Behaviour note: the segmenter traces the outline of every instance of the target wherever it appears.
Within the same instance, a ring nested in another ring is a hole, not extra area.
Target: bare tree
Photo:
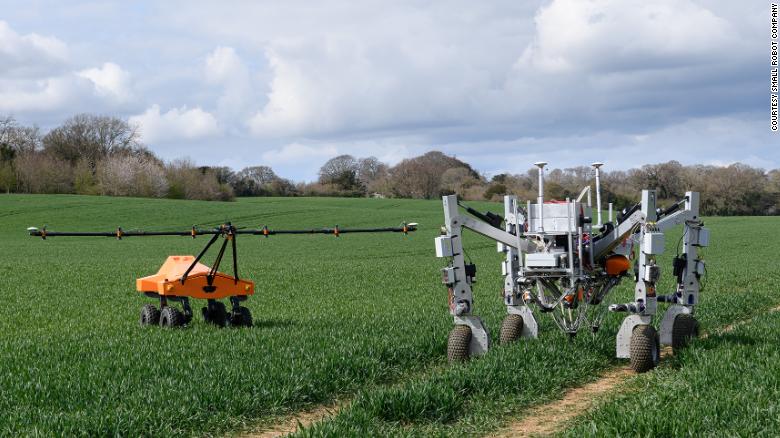
[[[329,160],[322,166],[319,172],[319,182],[322,184],[332,184],[343,190],[355,190],[358,186],[358,164],[356,159],[350,155],[340,155]]]
[[[480,180],[481,176],[466,163],[437,151],[432,151],[418,157],[404,160],[390,170],[394,195],[402,197],[409,197],[430,199],[440,194],[442,190],[442,176],[448,169],[460,167],[465,168],[474,179]]]
[[[33,151],[21,153],[15,160],[15,168],[18,182],[22,191],[29,193],[72,193],[72,169],[68,163],[62,160],[45,153]]]
[[[203,170],[197,167],[189,160],[176,160],[167,166],[166,171],[166,175],[168,182],[168,197],[179,199],[222,200],[232,200],[234,195],[232,188],[227,184],[220,184],[217,179],[214,173],[208,170]]]
[[[372,156],[358,160],[357,165],[357,177],[361,184],[367,187],[380,178],[386,177],[388,170],[388,166],[375,157]]]
[[[278,178],[278,177],[270,166],[253,166],[251,167],[246,167],[236,174],[237,178],[251,181],[258,186],[260,186],[271,183]]]
[[[128,154],[114,154],[101,161],[99,165],[98,178],[98,184],[102,194],[116,196],[162,197],[167,194],[168,186],[164,168],[156,161],[140,156]]]
[[[63,125],[52,130],[43,139],[43,146],[46,151],[61,159],[65,160],[74,165],[80,160],[86,160],[92,169],[96,169],[98,161],[114,153],[137,153],[143,149],[138,133],[137,128],[132,126],[125,121],[114,117],[85,114],[79,114],[65,121]]]
[[[16,175],[15,171],[11,163],[7,162],[0,161],[0,190],[10,193],[12,189],[15,189],[17,184]]]
[[[479,182],[467,168],[463,167],[454,167],[446,170],[441,177],[441,188],[443,192],[454,193],[462,196],[464,194],[465,190]]]
[[[34,151],[40,149],[41,143],[41,138],[39,128],[35,126],[23,126],[17,123],[13,117],[8,116],[0,120],[0,157],[5,161],[10,161],[19,153]]]
[[[265,166],[254,166],[244,168],[233,176],[230,182],[237,196],[256,196],[283,195],[280,193],[292,193],[291,189],[292,183],[277,176],[271,167]],[[288,182],[290,187],[283,183]]]

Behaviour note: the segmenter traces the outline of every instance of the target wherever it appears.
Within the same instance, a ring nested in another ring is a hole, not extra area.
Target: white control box
[[[695,262],[695,273],[701,276],[705,275],[706,271],[705,264],[704,260],[700,260],[698,258]]]
[[[441,270],[442,274],[442,282],[449,285],[455,283],[456,281],[455,273],[455,269],[451,267],[447,267],[449,268],[444,268]]]
[[[452,238],[445,236],[440,236],[435,238],[436,256],[440,258],[445,257],[450,257],[453,255],[452,246]]]
[[[710,233],[707,228],[700,228],[696,234],[695,239],[693,245],[701,247],[705,247],[709,246],[709,241]]]
[[[641,249],[643,253],[656,255],[664,252],[665,241],[663,233],[649,232],[644,234]]]
[[[530,268],[549,267],[553,267],[553,268],[558,266],[558,254],[552,253],[532,253],[526,254],[525,261],[525,266]]]

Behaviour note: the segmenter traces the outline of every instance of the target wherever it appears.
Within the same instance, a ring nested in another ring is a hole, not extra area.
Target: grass
[[[591,436],[774,436],[780,428],[780,366],[780,349],[777,342],[777,329],[780,325],[780,312],[761,315],[731,332],[714,335],[699,341],[677,356],[671,363],[655,372],[636,378],[629,387],[577,422],[575,426],[566,431],[565,435],[574,437]]]
[[[362,390],[356,402],[333,418],[301,432],[301,436],[400,435],[472,436],[501,427],[511,419],[522,415],[525,408],[557,398],[565,388],[578,386],[597,377],[599,372],[619,362],[614,358],[614,335],[622,318],[611,316],[597,336],[580,335],[573,343],[567,343],[546,318],[541,321],[543,328],[540,341],[494,349],[489,355],[463,366],[449,367],[443,372],[413,379],[390,389],[378,390],[370,389]],[[708,264],[709,275],[697,314],[704,330],[713,329],[747,317],[776,305],[780,300],[780,295],[775,286],[780,277],[772,257],[773,243],[779,240],[773,231],[776,218],[713,218],[706,221],[713,234],[712,246],[703,251]],[[483,295],[478,303],[481,313],[487,317],[489,327],[497,328],[503,313],[501,306]],[[680,229],[669,235],[666,255],[662,259],[662,266],[669,267]],[[603,418],[596,434],[614,436],[609,418]],[[647,413],[648,417],[655,416],[656,423],[664,421],[665,406],[661,405]],[[631,293],[631,282],[624,282],[617,294],[627,299]],[[620,431],[625,435],[633,435],[629,415]],[[669,290],[672,283],[667,271],[659,290]],[[430,415],[434,407],[449,414],[442,419],[440,415]],[[420,407],[407,400],[429,401],[430,406]],[[760,378],[755,380],[749,374],[744,378],[756,385],[762,385]],[[428,394],[444,394],[439,399],[431,399]],[[759,423],[761,418],[755,415],[750,419]],[[750,242],[740,237],[751,235]],[[653,428],[647,428],[647,434],[652,435]],[[753,404],[754,412],[761,411]]]
[[[438,271],[443,262],[434,257],[432,240],[443,220],[440,201],[302,198],[244,199],[231,203],[67,196],[10,196],[0,196],[0,273],[4,280],[0,327],[0,435],[217,435],[239,431],[310,406],[346,397],[356,400],[338,415],[301,433],[305,435],[470,435],[499,427],[525,407],[555,398],[564,388],[583,383],[613,363],[614,336],[620,318],[609,317],[598,336],[582,335],[570,344],[543,319],[541,340],[493,350],[488,356],[461,366],[445,366],[446,336],[452,325]],[[185,229],[192,224],[215,224],[228,219],[241,226],[280,228],[331,226],[399,225],[402,221],[420,222],[420,231],[406,237],[396,234],[379,235],[239,237],[240,274],[257,282],[257,294],[247,302],[257,325],[250,329],[218,329],[204,324],[197,315],[188,329],[168,331],[138,326],[138,311],[149,300],[134,291],[134,278],[155,272],[168,254],[196,254],[206,239],[176,238],[53,238],[43,241],[25,235],[26,226],[48,224],[51,230],[172,229]],[[779,301],[775,287],[778,277],[771,250],[780,239],[770,231],[774,218],[713,218],[707,222],[712,229],[712,246],[705,251],[710,275],[699,314],[705,330],[748,316]],[[473,234],[464,237],[470,257],[480,265],[475,304],[495,336],[504,312],[498,293],[502,283],[494,243]],[[627,281],[619,293],[630,293]],[[668,238],[668,253],[676,239]]]
[[[393,380],[404,373],[441,360],[444,347],[441,342],[449,321],[442,307],[444,296],[437,289],[437,261],[429,256],[436,212],[429,203],[375,200],[303,199],[253,199],[230,203],[216,203],[67,196],[5,196],[0,199],[0,259],[5,293],[0,315],[0,388],[0,434],[170,435],[219,434],[351,392],[367,384]],[[198,318],[185,330],[142,329],[138,324],[139,307],[150,300],[134,291],[134,278],[155,272],[168,254],[195,254],[206,240],[183,238],[51,238],[44,241],[24,235],[26,226],[48,224],[51,230],[134,228],[185,229],[194,222],[214,224],[228,218],[238,225],[280,227],[396,225],[405,220],[421,222],[424,232],[406,237],[397,234],[328,236],[239,237],[240,273],[258,282],[257,294],[247,302],[257,323],[254,329],[220,330],[205,324]]]

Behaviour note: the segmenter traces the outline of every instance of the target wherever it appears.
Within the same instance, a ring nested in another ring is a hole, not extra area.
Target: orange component
[[[626,257],[622,255],[615,254],[610,256],[606,259],[605,266],[606,271],[608,275],[613,276],[618,276],[623,274],[630,269],[630,261]]]
[[[185,256],[169,256],[156,274],[136,279],[136,285],[139,292],[152,292],[164,296],[181,296],[202,299],[221,299],[232,296],[246,296],[254,294],[254,282],[240,279],[236,282],[234,277],[221,272],[215,274],[212,284],[208,285],[207,278],[210,268],[202,263],[197,263],[190,272],[183,285],[180,280],[182,276],[194,260],[194,256],[189,255]]]

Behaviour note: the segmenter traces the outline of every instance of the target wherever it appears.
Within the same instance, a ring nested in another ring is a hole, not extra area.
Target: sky
[[[436,149],[464,160],[486,175],[524,172],[541,159],[560,169],[598,161],[606,162],[605,171],[673,160],[686,164],[728,165],[736,161],[767,169],[780,167],[780,137],[769,130],[769,7],[766,1],[643,0],[449,1],[125,1],[0,1],[0,113],[47,130],[82,112],[120,116],[138,127],[144,143],[163,159],[189,158],[198,164],[239,168],[268,164],[281,176],[298,181],[315,180],[319,166],[335,155],[374,156],[390,164]]]

